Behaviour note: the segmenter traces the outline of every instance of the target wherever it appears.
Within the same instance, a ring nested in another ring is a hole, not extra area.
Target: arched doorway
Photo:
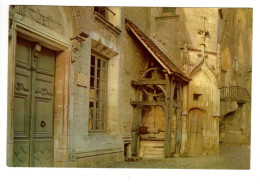
[[[188,128],[189,126],[188,133],[188,150],[189,156],[197,156],[202,154],[203,142],[203,137],[202,133],[204,120],[204,113],[201,109],[197,108],[196,108],[189,111],[189,117],[188,115],[189,121]]]

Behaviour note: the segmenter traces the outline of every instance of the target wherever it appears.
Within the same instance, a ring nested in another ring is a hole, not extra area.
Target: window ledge
[[[154,18],[157,20],[162,20],[171,19],[175,19],[180,17],[177,13],[176,15],[166,16],[160,16]]]
[[[98,13],[96,12],[94,12],[93,15],[94,15],[94,19],[98,20],[100,22],[106,27],[114,32],[119,35],[121,32],[121,30],[116,27],[106,19]]]

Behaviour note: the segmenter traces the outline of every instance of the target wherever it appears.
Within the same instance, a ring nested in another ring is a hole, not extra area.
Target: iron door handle
[[[40,125],[41,127],[45,127],[46,126],[46,122],[42,120]]]

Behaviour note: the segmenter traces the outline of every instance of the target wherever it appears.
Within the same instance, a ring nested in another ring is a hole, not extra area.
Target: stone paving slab
[[[198,157],[178,158],[156,159],[143,159],[139,161],[125,162],[119,162],[110,164],[100,165],[99,168],[165,168],[174,169],[172,168],[179,169],[250,169],[250,147],[246,146],[234,145],[220,145],[220,152],[219,156],[202,156]]]

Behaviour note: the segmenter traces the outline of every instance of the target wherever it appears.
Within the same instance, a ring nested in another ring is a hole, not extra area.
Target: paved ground
[[[197,157],[179,158],[175,158],[159,159],[153,160],[143,159],[139,161],[125,162],[121,162],[110,164],[103,165],[99,167],[106,168],[165,168],[188,169],[250,169],[250,147],[244,147],[237,145],[220,145],[220,152],[219,156],[211,156]]]

